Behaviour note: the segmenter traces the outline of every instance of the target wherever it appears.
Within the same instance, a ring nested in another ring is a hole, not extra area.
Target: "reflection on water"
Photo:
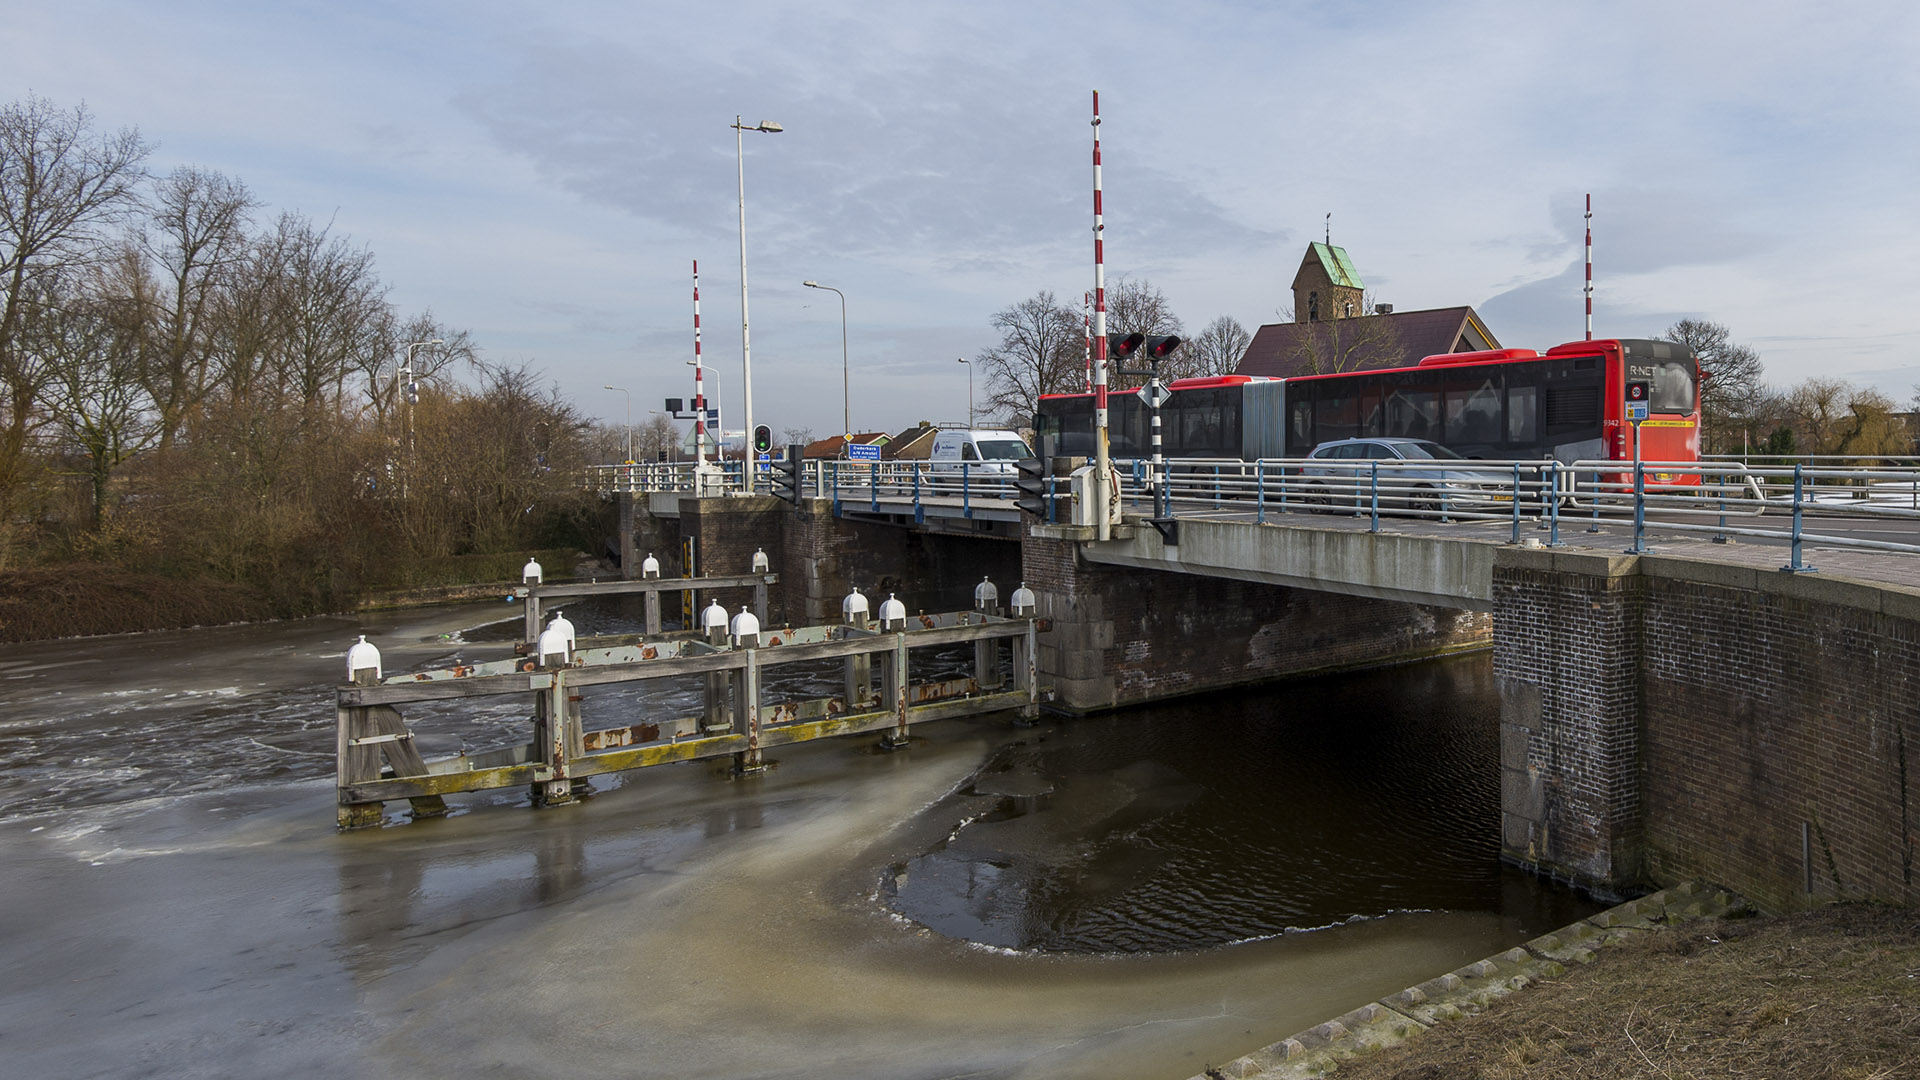
[[[881,890],[896,911],[943,933],[1004,948],[1081,952],[1146,952],[1207,947],[1399,911],[1436,909],[1503,914],[1545,931],[1581,915],[1560,892],[1542,890],[1498,862],[1498,708],[1489,658],[1483,655],[1348,676],[1286,683],[1054,725],[1000,751],[971,786],[951,796],[939,811],[951,831],[891,871]]]

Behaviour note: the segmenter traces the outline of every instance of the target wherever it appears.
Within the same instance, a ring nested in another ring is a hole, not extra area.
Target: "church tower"
[[[1326,321],[1363,315],[1364,285],[1344,249],[1327,243],[1312,242],[1307,251],[1292,286],[1294,298],[1294,319],[1299,323]]]

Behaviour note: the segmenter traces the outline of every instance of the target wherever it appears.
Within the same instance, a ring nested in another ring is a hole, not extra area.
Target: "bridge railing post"
[[[962,496],[962,502],[963,518],[971,520],[972,514],[970,503],[970,463],[963,460],[961,464]]]
[[[1549,476],[1543,496],[1546,500],[1546,504],[1550,527],[1549,547],[1563,546],[1559,534],[1560,479],[1557,460],[1548,464]]]
[[[1591,523],[1586,531],[1590,533],[1597,533],[1601,531],[1600,522],[1600,504],[1602,489],[1601,474],[1597,466],[1590,470],[1592,477],[1592,516]]]
[[[1804,563],[1802,555],[1803,529],[1803,478],[1802,465],[1797,462],[1794,466],[1794,482],[1792,512],[1791,547],[1790,562],[1781,570],[1794,573],[1815,572],[1815,568]]]
[[[1379,518],[1379,461],[1371,461],[1370,466],[1369,500],[1370,504],[1370,532],[1376,533],[1380,531]]]
[[[1513,466],[1511,510],[1511,543],[1517,546],[1520,542],[1521,499],[1522,493],[1521,467],[1517,461]]]
[[[1256,459],[1255,466],[1256,494],[1256,524],[1265,524],[1265,485],[1264,462]],[[1281,493],[1284,506],[1284,486]]]

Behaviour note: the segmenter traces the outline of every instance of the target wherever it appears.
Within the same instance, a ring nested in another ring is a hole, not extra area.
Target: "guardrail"
[[[1370,531],[1380,530],[1382,518],[1423,518],[1446,522],[1505,522],[1516,544],[1525,522],[1534,522],[1558,545],[1562,523],[1584,517],[1587,532],[1598,532],[1600,520],[1632,519],[1634,551],[1644,551],[1649,514],[1663,531],[1709,533],[1717,543],[1741,536],[1787,540],[1792,548],[1787,570],[1807,571],[1804,543],[1920,554],[1920,460],[1889,465],[1886,458],[1839,458],[1764,464],[1721,456],[1695,461],[1623,461],[1453,460],[1446,461],[1174,458],[1155,468],[1144,459],[1115,461],[1122,497],[1159,519],[1252,512],[1256,523],[1286,513],[1344,513],[1367,516]],[[861,462],[817,460],[804,463],[802,494],[833,500],[835,512],[912,513],[916,522],[933,515],[972,517],[978,509],[1010,510],[1016,477],[997,463]],[[739,490],[740,470],[737,460],[697,478],[690,463],[595,467],[594,484],[602,491],[696,491],[717,494]],[[1819,530],[1821,521],[1896,523],[1891,539]]]
[[[1270,514],[1340,512],[1369,516],[1369,531],[1379,531],[1381,517],[1411,517],[1450,521],[1507,521],[1516,544],[1524,521],[1537,521],[1557,545],[1562,521],[1577,515],[1588,519],[1587,531],[1598,531],[1601,517],[1633,519],[1633,552],[1644,552],[1648,514],[1656,515],[1661,530],[1709,533],[1717,543],[1740,535],[1787,540],[1792,551],[1787,570],[1806,571],[1804,543],[1920,554],[1920,467],[1813,467],[1805,464],[1759,465],[1719,459],[1686,462],[1554,461],[1377,461],[1172,459],[1163,466],[1164,483],[1155,483],[1145,462],[1130,462],[1121,474],[1123,490],[1131,497],[1156,499],[1156,517],[1244,512],[1250,502],[1256,522],[1265,523]],[[1893,540],[1810,530],[1809,522],[1844,520],[1904,524]],[[1771,528],[1762,521],[1791,518]]]

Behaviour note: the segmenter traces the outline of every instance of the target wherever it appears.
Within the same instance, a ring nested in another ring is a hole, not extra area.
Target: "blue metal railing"
[[[1813,572],[1804,552],[1807,543],[1920,554],[1920,465],[1806,461],[1770,466],[1723,460],[1630,463],[1621,461],[1449,461],[1445,463],[1388,461],[1170,459],[1157,470],[1141,459],[1115,462],[1123,496],[1156,518],[1237,517],[1266,525],[1303,512],[1348,512],[1365,517],[1369,531],[1380,532],[1389,520],[1423,518],[1461,527],[1498,521],[1512,544],[1521,542],[1525,521],[1537,521],[1549,545],[1559,545],[1561,512],[1581,512],[1593,534],[1605,517],[1631,524],[1632,553],[1648,553],[1648,533],[1702,532],[1718,543],[1745,536],[1783,539],[1791,546],[1786,572]],[[836,515],[852,505],[868,513],[976,518],[985,512],[1009,513],[1013,506],[1013,477],[966,463],[808,461],[802,489],[829,500]],[[743,474],[740,461],[727,461],[696,470],[692,463],[642,463],[593,467],[588,486],[604,492],[738,492]],[[1822,521],[1880,519],[1875,537],[1815,532]],[[1048,524],[1061,522],[1066,489],[1060,478],[1048,477]]]

